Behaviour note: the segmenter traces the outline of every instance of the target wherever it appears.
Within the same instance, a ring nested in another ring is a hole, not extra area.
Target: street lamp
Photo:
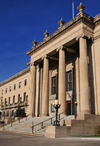
[[[58,118],[58,107],[59,109],[61,105],[58,100],[54,100],[56,101],[53,103],[53,105],[56,110],[56,120],[54,122],[53,126],[60,126],[60,122],[59,124],[60,120],[59,122],[57,116]]]

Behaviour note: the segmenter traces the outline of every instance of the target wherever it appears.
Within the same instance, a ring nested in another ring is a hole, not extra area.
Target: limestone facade
[[[82,119],[83,114],[93,114],[100,115],[100,89],[99,91],[100,83],[100,56],[99,58],[100,50],[100,14],[94,17],[94,18],[84,13],[85,6],[83,6],[81,2],[77,8],[79,12],[76,17],[75,17],[66,24],[62,19],[58,22],[60,26],[54,33],[50,35],[50,33],[46,30],[45,34],[44,32],[45,37],[42,42],[38,43],[34,39],[33,46],[26,54],[32,57],[29,63],[28,61],[29,68],[1,83],[0,84],[0,109],[3,111],[10,111],[17,108],[17,106],[11,108],[10,104],[13,104],[13,97],[15,94],[15,101],[18,105],[18,93],[22,98],[23,102],[23,95],[26,91],[27,99],[27,104],[23,105],[25,108],[27,114],[37,116],[42,116],[55,115],[55,113],[52,104],[56,98],[61,104],[61,108],[59,109],[59,113],[66,114],[72,114],[77,115],[77,119]],[[8,99],[10,96],[10,103],[8,109],[4,104],[6,98],[8,103]],[[20,81],[22,86],[19,90],[18,85]],[[16,85],[16,91],[12,89],[15,83]],[[27,79],[27,84],[28,85],[24,86],[25,79]],[[11,92],[8,91],[11,85]],[[7,94],[6,92],[7,87]]]

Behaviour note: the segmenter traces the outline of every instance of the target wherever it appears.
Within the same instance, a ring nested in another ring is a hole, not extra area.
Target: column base
[[[79,120],[85,120],[85,114],[89,114],[90,115],[92,113],[88,112],[84,112],[86,113],[82,113],[78,114],[76,119]]]
[[[48,116],[50,115],[48,114],[41,114],[41,117]]]
[[[59,114],[62,115],[67,115],[66,112],[58,112],[58,116]]]

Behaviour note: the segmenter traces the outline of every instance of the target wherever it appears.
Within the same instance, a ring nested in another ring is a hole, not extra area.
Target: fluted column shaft
[[[80,112],[83,114],[88,114],[90,113],[90,109],[89,96],[90,98],[89,91],[89,87],[88,72],[88,67],[87,52],[87,42],[86,38],[80,37],[79,40],[79,46],[80,62]]]
[[[33,63],[31,66],[31,80],[30,93],[30,99],[29,104],[30,102],[29,107],[29,114],[33,114],[34,117],[35,115],[35,99],[36,85],[36,67]]]
[[[66,114],[66,90],[65,86],[66,88],[65,83],[65,52],[62,47],[61,49],[60,47],[59,52],[59,74],[58,78],[59,76],[58,83],[59,81],[58,86],[58,92],[59,102],[61,103],[61,107],[59,109],[59,113],[62,113],[63,111],[63,114]]]
[[[49,110],[49,61],[46,55],[43,60],[43,86],[42,99],[42,115],[40,116],[48,116],[49,112],[48,114]]]

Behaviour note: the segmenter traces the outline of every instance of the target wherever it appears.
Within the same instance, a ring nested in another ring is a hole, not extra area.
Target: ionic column
[[[65,50],[64,52],[63,48],[62,46],[59,50],[59,68],[58,83],[58,92],[59,102],[61,103],[61,107],[59,109],[59,113],[67,114],[66,113],[66,95],[65,80]]]
[[[89,87],[88,72],[88,67],[87,52],[87,42],[86,38],[80,37],[79,40],[79,50],[80,60],[79,64],[80,70],[80,114],[89,114],[90,112],[90,106],[89,97],[90,99],[89,91]]]
[[[36,90],[35,92],[36,88],[36,67],[34,63],[32,64],[31,65],[31,79],[30,92],[29,106],[29,112],[30,116],[32,113],[34,117],[35,115],[35,94]]]
[[[49,61],[46,55],[43,59],[43,86],[42,99],[42,115],[40,116],[48,116],[49,112]]]
[[[38,116],[38,112],[40,111],[38,111],[39,109],[38,105],[39,107],[38,101],[39,103],[39,65],[37,65],[36,68],[36,100],[35,104],[36,102],[35,107],[35,116],[37,117]]]

